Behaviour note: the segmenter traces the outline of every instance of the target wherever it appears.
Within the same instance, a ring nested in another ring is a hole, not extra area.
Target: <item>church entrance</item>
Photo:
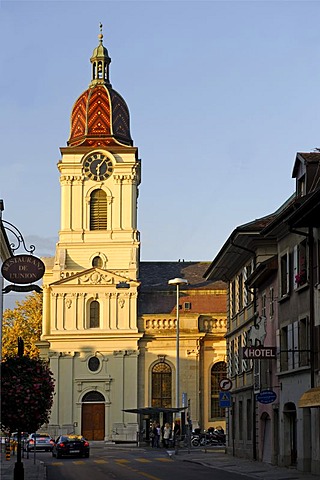
[[[94,391],[88,393],[83,397],[82,404],[82,435],[88,440],[92,440],[99,441],[104,440],[105,434],[105,400],[102,394],[98,392]]]

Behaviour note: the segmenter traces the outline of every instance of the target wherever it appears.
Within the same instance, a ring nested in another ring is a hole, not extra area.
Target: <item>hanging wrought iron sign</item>
[[[32,255],[23,255],[19,255],[13,256],[4,261],[1,270],[3,277],[8,281],[14,284],[28,284],[33,283],[39,280],[43,277],[45,270],[45,266],[42,260]]]

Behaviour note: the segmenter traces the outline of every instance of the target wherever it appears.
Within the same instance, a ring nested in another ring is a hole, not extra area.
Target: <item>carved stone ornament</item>
[[[79,282],[80,284],[84,283],[99,284],[112,284],[113,282],[113,277],[110,276],[106,274],[102,274],[96,271],[89,274],[83,276],[79,278]]]

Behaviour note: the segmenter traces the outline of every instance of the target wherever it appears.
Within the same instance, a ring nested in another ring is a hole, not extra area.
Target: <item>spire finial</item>
[[[100,34],[98,36],[100,43],[101,44],[102,44],[103,36],[102,30],[103,24],[100,22],[99,26],[100,30]]]

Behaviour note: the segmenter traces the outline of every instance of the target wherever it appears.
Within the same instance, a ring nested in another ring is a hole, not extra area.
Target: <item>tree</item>
[[[12,309],[6,309],[3,314],[2,345],[2,358],[4,359],[17,355],[17,340],[20,336],[24,342],[24,354],[30,357],[34,358],[39,356],[39,351],[35,344],[40,339],[42,324],[42,294],[34,292],[30,296],[29,294],[23,302],[16,302],[16,308]]]
[[[19,430],[29,432],[35,432],[40,426],[49,421],[49,417],[53,401],[54,387],[53,375],[46,361],[22,355],[24,356],[7,357],[1,364],[1,421],[0,426],[5,431],[11,432]]]

